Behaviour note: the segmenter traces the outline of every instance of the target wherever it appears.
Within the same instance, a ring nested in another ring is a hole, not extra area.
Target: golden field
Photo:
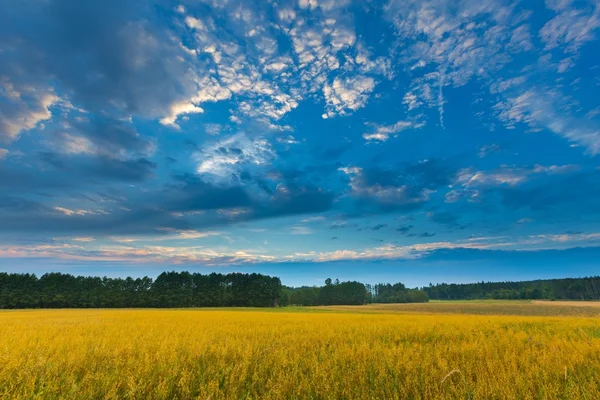
[[[359,313],[351,307],[334,311],[322,309],[229,310],[45,310],[0,312],[0,399],[188,399],[504,399],[600,399],[600,319],[589,316],[536,316],[478,315],[436,313],[436,303],[431,303],[432,309],[420,304],[417,312],[387,305],[388,310],[361,308]]]

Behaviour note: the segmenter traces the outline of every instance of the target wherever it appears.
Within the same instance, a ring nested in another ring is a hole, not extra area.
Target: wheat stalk
[[[459,373],[460,375],[460,370],[456,369],[451,371],[441,380],[440,384],[443,384],[447,378],[448,378],[456,373]]]

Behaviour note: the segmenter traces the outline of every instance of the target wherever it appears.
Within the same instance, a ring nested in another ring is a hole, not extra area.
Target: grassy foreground
[[[149,399],[195,398],[206,399],[284,399],[288,398],[345,399],[597,399],[600,387],[600,319],[592,317],[429,314],[394,312],[355,313],[351,310],[311,312],[281,309],[275,311],[245,310],[55,310],[0,312],[0,399],[69,399],[116,398]]]

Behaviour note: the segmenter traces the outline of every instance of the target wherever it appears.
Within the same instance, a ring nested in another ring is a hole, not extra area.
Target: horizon
[[[592,2],[513,3],[499,0],[485,3],[400,1],[372,2],[313,0],[271,2],[217,1],[166,3],[110,0],[101,5],[69,0],[33,4],[13,2],[0,21],[0,271],[24,273],[56,272],[103,276],[148,276],[173,269],[195,272],[257,272],[280,277],[288,286],[319,285],[327,278],[371,283],[400,282],[412,287],[445,282],[515,281],[597,275],[600,252],[600,52],[600,7]]]
[[[161,273],[170,271],[209,274],[213,272],[226,274],[231,272],[248,273],[259,273],[280,278],[283,285],[291,287],[312,286],[322,286],[326,278],[343,281],[358,281],[365,284],[392,283],[402,283],[411,288],[417,288],[444,283],[451,284],[463,284],[483,282],[526,281],[593,277],[598,275],[594,252],[589,255],[590,263],[582,265],[569,263],[570,271],[565,271],[565,262],[554,265],[544,265],[542,269],[519,274],[519,278],[511,278],[523,266],[510,260],[498,270],[487,269],[475,274],[474,270],[480,270],[480,264],[472,265],[470,269],[459,266],[449,269],[447,264],[439,265],[434,264],[425,270],[418,266],[403,266],[399,269],[396,261],[380,261],[366,265],[361,262],[329,262],[318,265],[296,262],[292,262],[284,265],[252,266],[227,266],[215,268],[196,266],[170,266],[165,268],[161,266],[145,267],[120,266],[116,269],[93,269],[88,265],[43,267],[25,270],[18,268],[8,268],[1,271],[11,273],[35,273],[38,277],[45,273],[57,272],[70,274],[76,276],[97,276],[113,278],[137,278],[146,276],[155,279]],[[289,272],[285,267],[304,267],[300,270]],[[321,274],[316,278],[310,273]],[[573,249],[580,252],[585,249]],[[533,265],[528,261],[527,266]],[[364,267],[368,267],[367,273]]]

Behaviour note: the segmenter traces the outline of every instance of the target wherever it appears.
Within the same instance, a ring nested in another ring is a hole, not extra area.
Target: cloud
[[[387,228],[388,225],[386,224],[379,224],[374,226],[370,229],[372,230],[375,231],[378,231],[382,229]]]
[[[91,237],[73,237],[75,238],[71,238],[70,240],[78,242],[91,242],[95,241],[95,238]]]
[[[372,132],[363,134],[363,138],[368,141],[373,141],[377,140],[383,142],[389,139],[390,135],[394,135],[402,131],[410,128],[417,129],[423,127],[425,123],[415,123],[408,121],[399,121],[392,125],[387,125],[369,124],[372,128]]]
[[[61,207],[54,207],[54,210],[67,216],[81,216],[93,214],[97,214],[95,212],[88,210],[81,210],[83,209],[73,210]]]
[[[0,160],[1,160],[7,157],[7,156],[9,152],[7,149],[0,148]]]
[[[538,212],[546,210],[554,210],[546,218],[559,216],[563,218],[572,218],[583,215],[589,217],[598,213],[597,203],[600,198],[600,170],[585,170],[565,175],[559,174],[551,180],[532,181],[530,185],[522,187],[504,188],[499,191],[503,204],[511,209],[527,209]]]
[[[596,38],[594,34],[596,29],[600,28],[600,6],[596,3],[592,1],[586,1],[577,3],[570,1],[546,1],[546,6],[557,14],[545,24],[539,31],[539,35],[541,39],[545,44],[545,49],[550,50],[558,47],[563,48],[566,53],[572,53],[577,51],[584,44]]]
[[[14,91],[21,94],[21,100],[25,97],[24,88],[31,88],[32,101],[3,119],[10,120],[20,116],[25,123],[13,125],[9,133],[15,137],[17,129],[30,129],[37,123],[50,117],[48,107],[58,101],[48,82],[55,82],[63,93],[59,97],[68,99],[79,107],[97,114],[108,110],[122,117],[127,117],[133,114],[150,118],[162,118],[171,116],[173,108],[193,95],[197,88],[190,58],[167,34],[148,23],[148,9],[135,0],[126,4],[111,0],[101,7],[90,3],[83,4],[72,0],[63,0],[42,4],[38,7],[15,6],[11,8],[10,17],[1,21],[11,29],[2,56],[3,76],[7,76]],[[34,25],[35,29],[23,28]]]
[[[233,250],[220,247],[210,249],[203,246],[187,246],[141,245],[135,248],[124,241],[119,245],[96,247],[85,248],[78,244],[65,243],[58,239],[46,244],[18,245],[10,244],[0,245],[0,256],[7,258],[38,258],[43,257],[63,260],[98,261],[115,261],[128,263],[189,264],[201,263],[210,266],[263,263],[348,261],[357,260],[382,260],[447,259],[461,258],[469,252],[482,256],[488,255],[496,259],[522,254],[534,254],[541,251],[583,251],[582,248],[597,248],[600,236],[596,231],[587,233],[541,234],[518,237],[505,237],[473,238],[454,241],[443,241],[402,245],[383,244],[378,246],[352,250],[342,249],[320,252],[299,252],[274,256],[266,254],[261,250],[251,250],[243,249]],[[434,234],[423,233],[422,237],[430,237]]]
[[[564,99],[561,93],[553,90],[547,90],[543,91],[532,88],[514,97],[508,97],[505,101],[497,103],[494,108],[498,111],[498,117],[510,127],[517,123],[524,123],[534,130],[543,128],[563,137],[570,142],[585,146],[590,155],[594,155],[600,152],[600,127],[592,121],[575,118],[566,113],[562,112]]]
[[[443,160],[431,159],[410,163],[402,164],[394,167],[384,168],[375,167],[363,168],[352,166],[339,168],[339,171],[346,175],[350,190],[348,194],[359,201],[355,205],[358,213],[371,212],[390,212],[400,210],[414,210],[426,204],[430,199],[431,195],[441,188],[450,185],[458,168],[450,162]]]
[[[408,226],[402,226],[397,228],[396,231],[402,234],[406,234],[415,226],[411,225],[406,225]]]
[[[474,78],[486,78],[502,69],[511,59],[512,53],[518,53],[528,48],[526,28],[520,25],[526,18],[526,13],[518,14],[512,5],[502,1],[493,1],[475,5],[469,1],[452,2],[448,1],[399,1],[393,0],[388,3],[386,10],[401,40],[401,50],[404,56],[402,60],[409,70],[423,70],[422,74],[413,80],[410,91],[404,96],[404,103],[412,110],[424,105],[437,108],[441,124],[443,128],[444,105],[446,101],[443,92],[446,86],[457,87],[462,86]],[[512,40],[515,45],[507,47]]]
[[[305,226],[295,226],[291,228],[290,233],[290,234],[295,235],[309,235],[313,233],[313,231],[309,228]]]
[[[326,84],[323,89],[323,93],[327,104],[326,108],[327,112],[323,114],[323,118],[329,118],[338,115],[345,115],[360,108],[364,107],[368,99],[369,95],[375,87],[375,82],[373,78],[362,76],[353,77],[344,79],[336,77],[331,85]]]
[[[163,233],[163,232],[167,234],[167,236],[161,236],[149,239],[157,241],[170,240],[187,240],[203,238],[211,236],[218,236],[222,234],[220,232],[210,231],[199,231],[192,229],[184,229],[164,228],[160,228],[156,231]],[[141,240],[147,241],[148,237]]]
[[[200,151],[196,153],[195,158],[197,162],[197,174],[206,175],[208,179],[223,181],[240,181],[243,172],[249,172],[266,167],[276,158],[276,154],[270,143],[265,138],[256,138],[250,139],[244,134],[240,133],[207,146]]]
[[[355,197],[373,201],[384,209],[391,210],[399,208],[415,208],[429,199],[427,191],[423,189],[402,184],[394,180],[378,179],[377,173],[366,173],[362,168],[354,167],[343,167],[339,170],[349,177],[349,184],[351,189],[350,194]]]
[[[458,171],[450,191],[446,192],[445,199],[446,203],[454,203],[464,198],[468,198],[471,201],[481,201],[483,193],[495,188],[508,188],[518,186],[532,179],[548,176],[573,173],[577,171],[581,168],[576,165],[556,165],[544,166],[536,164],[532,167],[524,167],[508,166],[504,165],[494,170],[486,171],[477,171],[472,168],[464,168]]]
[[[176,128],[180,127],[174,122],[182,115],[197,113],[202,113],[205,111],[193,103],[188,101],[183,101],[181,102],[175,103],[170,106],[168,114],[160,120],[160,123],[164,125],[169,125]]]
[[[486,157],[488,155],[498,152],[502,149],[500,145],[496,144],[492,144],[488,145],[485,145],[480,148],[479,153],[479,157],[482,158]]]
[[[322,216],[316,216],[314,217],[309,217],[304,219],[303,218],[301,222],[306,223],[318,222],[325,221],[326,219],[326,217]]]
[[[4,82],[0,81],[1,90],[0,95],[3,99],[2,108],[0,111],[0,142],[9,143],[18,138],[20,133],[27,130],[32,129],[42,122],[48,120],[52,117],[51,107],[59,101],[59,98],[51,92],[31,87],[16,87],[9,81],[5,80]]]

